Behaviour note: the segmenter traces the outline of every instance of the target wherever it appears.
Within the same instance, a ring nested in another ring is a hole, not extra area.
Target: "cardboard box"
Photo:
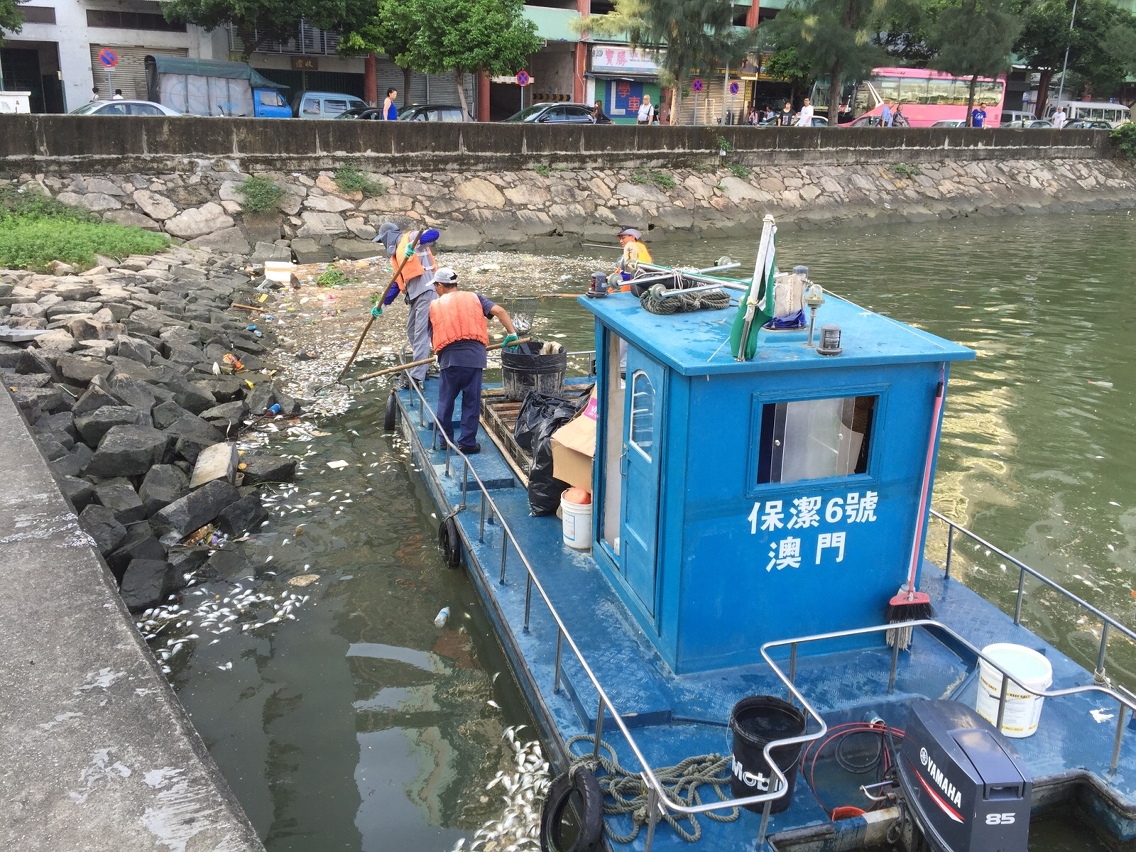
[[[593,491],[592,475],[596,441],[596,424],[597,402],[595,389],[583,412],[551,435],[551,443],[554,477],[589,492]]]

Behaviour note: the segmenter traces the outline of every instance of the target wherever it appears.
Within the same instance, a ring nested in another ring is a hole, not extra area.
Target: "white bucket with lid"
[[[1045,656],[1029,648],[1009,643],[995,643],[982,648],[982,653],[993,660],[1011,676],[1007,691],[1007,698],[1001,731],[1006,737],[1019,738],[1031,736],[1037,730],[1044,699],[1026,692],[1021,686],[1038,691],[1046,690],[1052,685],[1052,666]],[[976,711],[993,724],[996,723],[1002,683],[1002,674],[983,660],[979,660],[979,682]]]
[[[579,550],[590,550],[591,546],[592,520],[592,507],[589,494],[581,489],[573,488],[565,491],[561,499],[562,531],[564,543],[571,548]],[[567,498],[583,494],[589,502],[575,502]]]

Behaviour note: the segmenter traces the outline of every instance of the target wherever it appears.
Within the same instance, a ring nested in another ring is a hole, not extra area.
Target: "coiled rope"
[[[648,790],[641,776],[620,766],[614,747],[601,740],[599,762],[604,772],[596,776],[604,795],[604,815],[630,814],[633,829],[626,835],[617,835],[608,820],[604,820],[604,831],[614,843],[624,844],[632,842],[648,819]],[[730,758],[715,754],[687,758],[678,765],[656,769],[655,774],[669,798],[686,806],[704,804],[698,787],[712,785],[721,802],[733,798],[728,789]],[[661,816],[686,842],[697,842],[702,835],[701,827],[694,814],[674,815],[664,810]],[[593,764],[592,750],[595,740],[591,735],[579,735],[568,740],[569,752],[575,743],[588,743],[589,753],[575,759],[572,764]],[[736,807],[724,814],[706,811],[705,816],[715,821],[725,823],[737,820],[741,811]]]
[[[641,306],[649,312],[659,315],[667,315],[679,312],[690,312],[700,310],[720,310],[728,307],[730,303],[730,295],[724,290],[711,290],[687,294],[659,296],[653,288],[644,292],[640,298]]]

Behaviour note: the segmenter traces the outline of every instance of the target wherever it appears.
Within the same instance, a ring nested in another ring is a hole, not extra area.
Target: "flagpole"
[[[749,360],[746,356],[749,337],[758,302],[758,294],[759,284],[765,271],[766,258],[771,246],[773,225],[775,220],[772,215],[767,214],[764,218],[761,238],[753,278],[746,299],[746,307],[744,323],[740,338],[738,350],[735,360],[739,362]]]

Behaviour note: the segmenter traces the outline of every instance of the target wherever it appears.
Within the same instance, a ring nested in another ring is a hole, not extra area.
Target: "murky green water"
[[[385,392],[375,388],[342,417],[318,425],[329,437],[277,439],[276,452],[310,453],[296,493],[284,497],[256,552],[278,572],[261,587],[270,594],[286,591],[282,579],[310,571],[321,575],[294,621],[197,643],[192,655],[174,661],[175,686],[222,770],[272,852],[287,850],[446,850],[498,812],[499,802],[482,791],[512,755],[500,738],[506,726],[530,722],[508,673],[501,653],[462,573],[443,569],[435,543],[433,510],[400,442],[380,431]],[[840,295],[979,350],[978,361],[955,366],[933,505],[1123,620],[1132,620],[1136,535],[1133,314],[1128,300],[1136,265],[1136,220],[1125,214],[978,220],[857,230],[781,231],[779,265],[809,264],[812,278]],[[1090,666],[1100,631],[1052,596],[1029,593],[1025,621]],[[1010,608],[1018,578],[1009,565],[972,548],[959,548],[956,570],[973,586]],[[543,300],[538,334],[558,336],[571,350],[592,348],[591,324],[574,302]],[[708,265],[723,252],[751,265],[757,239],[746,242],[657,245],[657,261]],[[1114,641],[1109,670],[1136,686],[1136,653]],[[434,615],[447,604],[453,612],[445,630],[434,628]],[[1052,849],[1076,849],[1064,834]],[[325,462],[343,459],[348,467],[331,471]],[[594,249],[604,267],[615,255]]]

